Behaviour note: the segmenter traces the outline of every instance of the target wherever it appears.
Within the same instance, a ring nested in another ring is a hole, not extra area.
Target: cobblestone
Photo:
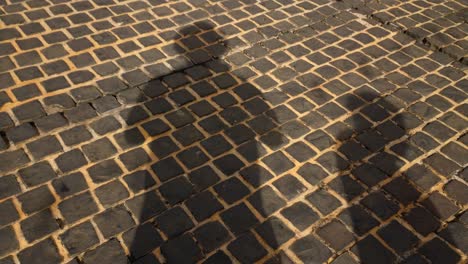
[[[466,263],[466,227],[467,175],[466,162],[466,23],[463,15],[468,5],[462,1],[362,1],[304,0],[142,1],[89,0],[85,1],[0,1],[0,263],[382,263]]]

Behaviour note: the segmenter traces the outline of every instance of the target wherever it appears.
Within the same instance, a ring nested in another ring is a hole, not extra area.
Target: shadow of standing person
[[[211,23],[199,22],[181,29],[172,46],[177,58],[167,61],[174,68],[168,72],[161,64],[159,77],[139,87],[141,95],[137,103],[144,103],[145,110],[140,106],[132,107],[126,120],[129,125],[137,124],[137,129],[144,134],[144,139],[128,132],[126,139],[131,145],[144,147],[150,154],[154,163],[133,168],[126,180],[136,196],[125,204],[133,212],[138,211],[138,226],[123,234],[123,238],[130,251],[130,259],[136,263],[159,263],[152,251],[160,247],[160,254],[167,263],[194,263],[210,255],[210,261],[217,263],[230,263],[229,258],[223,251],[215,251],[232,240],[250,248],[250,254],[233,256],[243,262],[253,262],[268,255],[264,248],[257,249],[258,242],[250,230],[261,222],[245,203],[244,198],[255,192],[267,181],[274,176],[256,162],[268,153],[260,143],[259,136],[277,128],[279,122],[260,91],[246,79],[256,74],[247,68],[234,74],[228,64],[220,57],[228,51],[223,39]],[[265,218],[273,212],[262,209],[263,200],[274,204],[262,193],[249,200]],[[281,138],[272,135],[269,147],[273,149],[282,144]],[[263,228],[273,243],[275,239],[274,228]],[[135,159],[140,159],[135,151]],[[146,112],[151,113],[144,118]],[[145,160],[145,154],[140,157]]]
[[[428,256],[427,252],[438,247],[447,249],[442,257],[432,258],[433,263],[458,263],[460,256],[436,236],[428,243],[427,239],[442,227],[444,221],[452,218],[459,208],[452,208],[451,212],[440,212],[431,202],[431,197],[442,196],[436,190],[426,198],[431,188],[442,180],[426,167],[416,163],[408,168],[408,164],[422,156],[425,152],[411,143],[410,130],[415,127],[408,120],[417,117],[409,113],[404,104],[394,98],[382,97],[377,93],[368,92],[347,95],[346,108],[354,112],[349,120],[354,134],[345,133],[340,136],[345,140],[338,149],[350,162],[349,173],[342,173],[337,181],[329,185],[350,203],[349,205],[338,217],[344,224],[351,228],[354,234],[346,233],[343,237],[349,243],[357,241],[351,248],[351,252],[363,263],[429,263],[422,255]],[[348,255],[342,258],[355,263]],[[417,185],[415,181],[425,183]]]

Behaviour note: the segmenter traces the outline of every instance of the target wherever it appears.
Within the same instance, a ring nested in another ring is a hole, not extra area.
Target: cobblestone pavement
[[[467,126],[467,1],[458,0],[443,1],[269,0],[173,0],[83,0],[0,0],[0,263],[328,263],[466,263],[468,247]]]

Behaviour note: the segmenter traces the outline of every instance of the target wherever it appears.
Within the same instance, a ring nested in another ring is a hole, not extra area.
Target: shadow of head
[[[227,53],[227,47],[223,44],[224,39],[220,32],[215,28],[215,24],[208,21],[201,21],[178,29],[172,44],[170,44],[171,54],[176,55],[184,55],[195,65],[206,62],[212,59],[220,58],[223,54]]]

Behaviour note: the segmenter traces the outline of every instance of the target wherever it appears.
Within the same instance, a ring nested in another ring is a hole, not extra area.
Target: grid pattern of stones
[[[14,105],[21,101],[27,102],[51,96],[81,85],[92,84],[108,75],[124,73],[136,68],[140,68],[153,79],[157,74],[149,65],[164,61],[183,52],[174,48],[173,40],[178,38],[177,29],[185,25],[194,23],[209,17],[211,21],[225,37],[239,35],[242,40],[232,39],[236,45],[241,45],[245,42],[256,41],[262,37],[256,30],[266,24],[281,29],[305,25],[330,14],[316,12],[309,14],[309,9],[319,9],[324,7],[304,1],[228,1],[169,1],[128,1],[128,3],[109,0],[108,1],[27,1],[1,6],[1,13],[5,13],[0,20],[5,24],[1,31],[0,48],[3,61],[0,76],[1,100],[2,104],[12,101]],[[155,49],[165,53],[154,55]],[[173,62],[172,66],[177,67],[180,63]]]
[[[466,16],[468,6],[467,2],[462,0],[458,1],[391,1],[351,1],[347,2],[352,6],[362,12],[384,23],[388,23],[398,27],[413,37],[422,40],[433,48],[440,50],[461,61],[466,64],[466,55],[468,52],[468,44],[466,36],[468,31],[468,25],[466,22]]]
[[[308,256],[301,253],[301,243],[312,243],[317,240],[319,244],[326,244],[332,248],[333,255],[324,247],[317,247],[324,256],[346,258],[352,253],[344,253],[355,244],[352,239],[342,246],[336,247],[339,243],[328,237],[321,230],[332,224],[337,225],[347,225],[343,232],[353,228],[353,224],[346,220],[346,216],[336,217],[341,212],[350,206],[344,199],[350,194],[340,188],[335,179],[350,170],[337,168],[330,166],[344,156],[347,160],[356,158],[351,156],[347,157],[342,155],[350,155],[343,146],[351,140],[340,137],[355,126],[356,114],[364,105],[358,109],[354,109],[353,113],[342,109],[347,107],[347,102],[354,99],[348,98],[349,94],[362,95],[361,99],[370,100],[366,103],[360,100],[361,104],[368,104],[379,102],[391,113],[382,120],[372,122],[376,117],[368,112],[364,112],[367,119],[373,123],[375,129],[364,129],[364,131],[355,131],[355,134],[371,131],[377,131],[384,136],[389,137],[398,126],[407,128],[406,134],[397,138],[387,138],[384,152],[402,157],[397,174],[390,178],[383,180],[378,185],[371,188],[365,187],[366,179],[352,171],[350,180],[359,184],[356,188],[357,196],[352,199],[352,204],[360,203],[368,207],[363,211],[379,220],[379,227],[373,227],[370,231],[373,236],[360,241],[367,241],[377,238],[389,250],[404,257],[408,257],[408,253],[397,252],[391,245],[392,241],[384,241],[384,235],[378,232],[394,218],[415,234],[421,241],[415,244],[426,258],[434,257],[426,250],[432,250],[435,244],[441,252],[455,252],[464,258],[463,250],[452,246],[458,244],[444,237],[444,231],[450,227],[459,228],[456,224],[466,222],[466,214],[462,214],[466,203],[456,190],[466,188],[466,172],[462,170],[465,163],[456,152],[457,148],[465,148],[467,139],[464,135],[466,124],[464,117],[466,113],[464,101],[465,95],[462,90],[466,85],[463,72],[457,69],[463,67],[457,63],[453,66],[444,66],[452,61],[441,53],[432,53],[421,47],[415,46],[414,42],[401,34],[389,32],[378,26],[372,26],[372,21],[357,19],[350,13],[344,12],[340,14],[344,20],[336,19],[331,19],[322,24],[322,31],[318,32],[309,27],[293,32],[280,34],[278,38],[268,40],[240,52],[235,52],[224,59],[233,67],[230,71],[223,70],[222,63],[209,62],[203,66],[211,70],[211,74],[216,74],[205,79],[216,87],[216,94],[211,95],[203,100],[191,87],[196,80],[207,78],[203,74],[199,76],[193,73],[205,72],[201,67],[192,72],[190,67],[184,71],[188,76],[189,84],[182,83],[182,89],[179,82],[173,80],[183,80],[182,75],[167,76],[163,78],[163,86],[171,85],[169,94],[161,97],[168,100],[173,106],[184,100],[174,94],[178,91],[187,90],[198,99],[184,106],[197,116],[196,107],[189,108],[200,102],[208,102],[215,107],[215,115],[228,122],[233,120],[227,115],[223,115],[222,108],[213,97],[226,91],[243,103],[236,106],[244,109],[248,112],[247,119],[241,122],[250,128],[254,122],[249,122],[255,115],[255,109],[250,109],[242,93],[243,89],[225,90],[232,84],[228,74],[239,84],[248,82],[261,91],[261,95],[249,94],[255,98],[248,98],[258,106],[262,100],[272,110],[267,114],[276,126],[275,130],[285,135],[282,141],[283,145],[278,149],[271,142],[271,137],[277,142],[278,136],[269,132],[270,138],[257,136],[256,150],[262,146],[268,150],[267,156],[277,159],[282,157],[270,153],[281,153],[294,164],[287,172],[278,171],[264,158],[259,155],[260,161],[253,162],[273,174],[275,178],[265,182],[262,186],[270,186],[274,194],[286,202],[283,207],[293,208],[302,207],[296,203],[300,201],[320,216],[320,220],[304,228],[287,219],[287,210],[276,210],[271,213],[295,233],[296,237],[287,239],[278,250],[268,246],[268,237],[262,237],[261,229],[256,228],[253,234],[238,237],[234,234],[220,246],[224,253],[233,259],[246,257],[239,252],[239,241],[255,245],[260,242],[260,247],[264,247],[269,253],[285,251],[287,255],[279,254],[278,258],[291,258],[295,261],[303,260],[307,261]],[[61,175],[66,174],[63,170],[75,170],[82,174],[87,184],[83,189],[70,191],[74,194],[63,201],[60,195],[59,185],[48,179],[38,179],[44,182],[33,182],[39,180],[27,178],[27,170],[12,172],[13,176],[3,177],[4,183],[12,183],[13,177],[17,176],[16,180],[21,182],[21,187],[24,193],[12,199],[3,197],[2,206],[10,209],[11,221],[8,219],[2,231],[6,234],[16,233],[20,244],[15,247],[15,243],[11,242],[12,248],[6,248],[7,252],[21,252],[15,258],[27,258],[36,248],[54,250],[55,244],[65,244],[65,247],[58,246],[60,253],[67,259],[79,254],[86,262],[86,258],[97,258],[93,252],[102,252],[110,251],[129,254],[127,230],[132,227],[139,217],[129,205],[131,200],[145,191],[135,192],[125,180],[125,176],[146,167],[150,164],[157,163],[161,159],[153,151],[159,151],[151,147],[151,142],[159,138],[169,136],[181,149],[171,154],[184,169],[187,173],[193,169],[186,168],[186,161],[180,160],[182,152],[196,146],[210,158],[199,167],[209,164],[225,182],[229,179],[237,179],[235,183],[230,183],[233,188],[239,188],[240,197],[232,198],[224,197],[221,191],[211,187],[207,190],[219,199],[219,203],[228,211],[232,208],[243,208],[239,204],[246,204],[248,209],[262,222],[266,219],[264,209],[256,207],[253,192],[260,193],[265,193],[265,198],[270,196],[269,189],[262,188],[258,191],[258,186],[252,186],[246,174],[236,172],[234,176],[226,176],[217,169],[216,162],[211,163],[227,153],[221,154],[215,157],[198,141],[187,146],[183,146],[184,139],[176,137],[177,132],[187,127],[175,129],[178,125],[170,122],[168,115],[154,114],[154,105],[149,102],[143,105],[138,104],[136,109],[129,106],[147,97],[137,89],[133,88],[121,92],[116,99],[112,96],[104,97],[111,102],[96,103],[93,108],[88,104],[79,105],[79,111],[69,112],[64,115],[72,124],[76,123],[82,138],[75,139],[74,143],[66,142],[64,128],[58,128],[37,140],[35,132],[25,139],[20,137],[31,128],[23,127],[19,132],[19,140],[15,135],[15,130],[8,131],[6,137],[13,142],[8,150],[0,154],[5,161],[13,160],[17,163],[2,163],[2,171],[16,170],[21,167],[40,164],[42,159],[50,163],[54,170]],[[116,162],[122,172],[113,180],[105,182],[101,179],[95,180],[88,170],[96,164],[72,164],[81,159],[59,159],[67,155],[74,157],[86,156],[83,163],[112,158]],[[389,186],[383,191],[390,200],[401,203],[399,211],[388,220],[377,212],[373,212],[371,205],[364,202],[369,193],[375,193],[380,186]],[[436,236],[433,232],[424,235],[413,231],[418,231],[417,226],[411,226],[411,221],[409,217],[405,218],[407,212],[417,211],[414,214],[428,211],[424,207],[430,211],[427,216],[434,214],[444,223],[430,231],[439,231]],[[69,236],[73,237],[71,230],[76,230],[78,226],[97,233],[98,241],[81,249],[77,252],[71,254],[66,241]],[[133,220],[115,234],[118,240],[112,239],[107,242],[107,235],[109,231],[102,223],[102,219],[116,215],[122,214],[122,210],[127,210],[132,213]],[[67,220],[61,210],[67,210],[65,201],[69,204],[76,201],[96,203],[96,210],[88,216],[79,219]],[[34,226],[34,221],[48,219],[48,210],[52,210],[50,220],[61,219],[56,227],[48,227],[49,232],[45,234],[34,234],[28,233],[28,226]],[[300,195],[291,198],[291,194],[282,189],[280,183],[276,183],[277,179],[289,178],[289,173],[308,190],[298,189]],[[148,133],[149,126],[145,129],[144,125],[148,120],[159,118],[172,128],[155,137],[151,137]],[[196,224],[187,231],[193,231],[199,228],[201,224],[213,221],[218,221],[223,225],[227,219],[222,217],[222,212],[217,213],[209,219],[198,222],[193,212],[187,207],[188,201],[184,201],[181,206]],[[236,144],[236,135],[229,136],[225,129],[219,135],[236,148],[227,152],[241,160],[246,167],[253,163],[246,158]],[[314,197],[311,192],[316,195],[334,197],[341,206],[332,212],[323,212],[319,204],[313,204],[321,199],[306,198]],[[107,204],[103,202],[105,190],[104,185],[115,190],[119,185],[127,189],[125,197]],[[136,126],[144,138],[144,142],[138,142],[136,146],[129,146],[129,142],[119,140],[117,135],[125,131],[133,138],[138,138],[134,130],[130,129]],[[325,172],[323,178],[311,179],[306,175],[301,175],[299,171],[307,171],[309,162],[317,165],[314,171],[318,172],[321,167]],[[160,195],[169,202],[171,198],[167,191],[162,191],[161,176],[148,169],[152,177],[157,184],[149,189],[157,189]],[[309,151],[305,151],[310,157],[307,162],[301,161],[301,154],[296,154],[297,148],[291,147],[299,142],[303,142]],[[402,181],[402,177],[409,188],[405,194],[391,188],[391,182]],[[384,163],[366,156],[366,160],[371,159],[369,163],[374,165],[384,172],[391,174],[394,168],[386,168]],[[204,137],[211,137],[198,118],[194,125]],[[268,64],[264,57],[265,53],[262,47],[267,49],[266,57],[275,65],[273,69],[262,72],[258,71],[269,68],[265,66],[258,66]],[[399,144],[407,144],[406,149],[411,149],[414,154],[407,156],[399,152]],[[150,156],[137,161],[125,159],[123,154],[131,152],[139,157]],[[322,145],[319,141],[322,137],[327,144],[327,134],[334,142],[345,141],[341,144]],[[204,257],[222,258],[220,252],[215,250],[206,252]],[[87,145],[95,141],[99,142],[98,148],[104,148],[97,157],[91,149],[97,145]],[[442,203],[437,206],[443,206],[435,209],[425,203],[426,198]],[[304,126],[304,134],[299,133],[298,125],[288,127],[285,123],[298,122]],[[39,145],[44,144],[52,148],[46,148],[47,153],[41,153],[42,149],[34,146],[35,141]],[[260,250],[261,254],[253,257],[266,259],[273,255]],[[353,135],[356,140],[367,148],[372,148],[371,143],[361,142],[358,135]],[[449,215],[438,215],[439,210],[444,206],[448,207]],[[183,185],[188,179],[184,177],[176,177],[177,183]],[[297,85],[289,86],[283,83],[293,79],[297,79]],[[30,163],[28,158],[20,154],[25,146],[25,151],[34,161]],[[32,205],[28,204],[35,201],[45,201],[49,204]],[[373,93],[373,88],[378,96],[386,99],[367,97]],[[8,190],[15,192],[20,192],[13,183]],[[396,113],[390,110],[392,105],[401,107]],[[20,208],[24,209],[17,217],[13,212]],[[72,173],[73,177],[69,176],[74,181],[82,176]],[[96,216],[97,211],[102,212],[110,212],[100,217]],[[415,253],[414,259],[421,256],[411,248],[410,253]],[[168,234],[162,231],[158,231],[162,237],[167,238]],[[366,230],[365,234],[357,233],[360,238],[364,237],[370,232]],[[447,239],[447,243],[439,244],[440,238]],[[233,226],[227,226],[226,230],[233,233]],[[83,136],[83,131],[89,131],[90,136]],[[329,48],[332,46],[344,48],[340,50]],[[103,132],[97,132],[102,126],[106,127]],[[326,133],[313,137],[312,133]],[[125,107],[119,106],[118,102],[125,103]],[[306,69],[308,73],[301,74],[301,70]],[[350,60],[351,64],[344,62],[345,58]],[[90,250],[82,256],[81,252],[85,250]],[[183,239],[192,239],[183,234]],[[358,163],[352,165],[351,168],[358,167]],[[260,121],[266,127],[267,121]],[[91,221],[91,228],[85,224]],[[379,156],[378,152],[369,156]],[[422,194],[416,194],[415,190],[419,190]],[[330,152],[342,154],[329,155]],[[386,127],[392,124],[397,124],[397,126]],[[124,203],[125,208],[117,205]],[[151,82],[157,88],[157,82]],[[179,94],[186,98],[188,94]],[[99,106],[105,106],[100,112]],[[63,115],[54,115],[59,119]],[[111,120],[117,120],[118,126]],[[144,92],[146,86],[140,87]],[[451,223],[446,227],[445,221]],[[423,167],[417,164],[422,161]],[[46,210],[40,210],[46,207],[51,207]],[[106,124],[98,126],[99,122]],[[220,164],[219,168],[226,168]],[[367,189],[360,192],[360,188]],[[96,248],[97,244],[104,244]],[[107,112],[111,107],[113,111]],[[431,179],[426,179],[426,174]],[[115,147],[109,147],[111,143]],[[139,164],[142,160],[145,164]],[[66,179],[63,175],[60,179]],[[272,217],[268,211],[268,217]],[[52,254],[48,257],[56,257]],[[121,256],[116,253],[115,257]],[[172,256],[163,255],[167,258]],[[99,193],[99,189],[104,190]],[[51,234],[51,239],[47,238]],[[323,90],[327,89],[328,93]]]

